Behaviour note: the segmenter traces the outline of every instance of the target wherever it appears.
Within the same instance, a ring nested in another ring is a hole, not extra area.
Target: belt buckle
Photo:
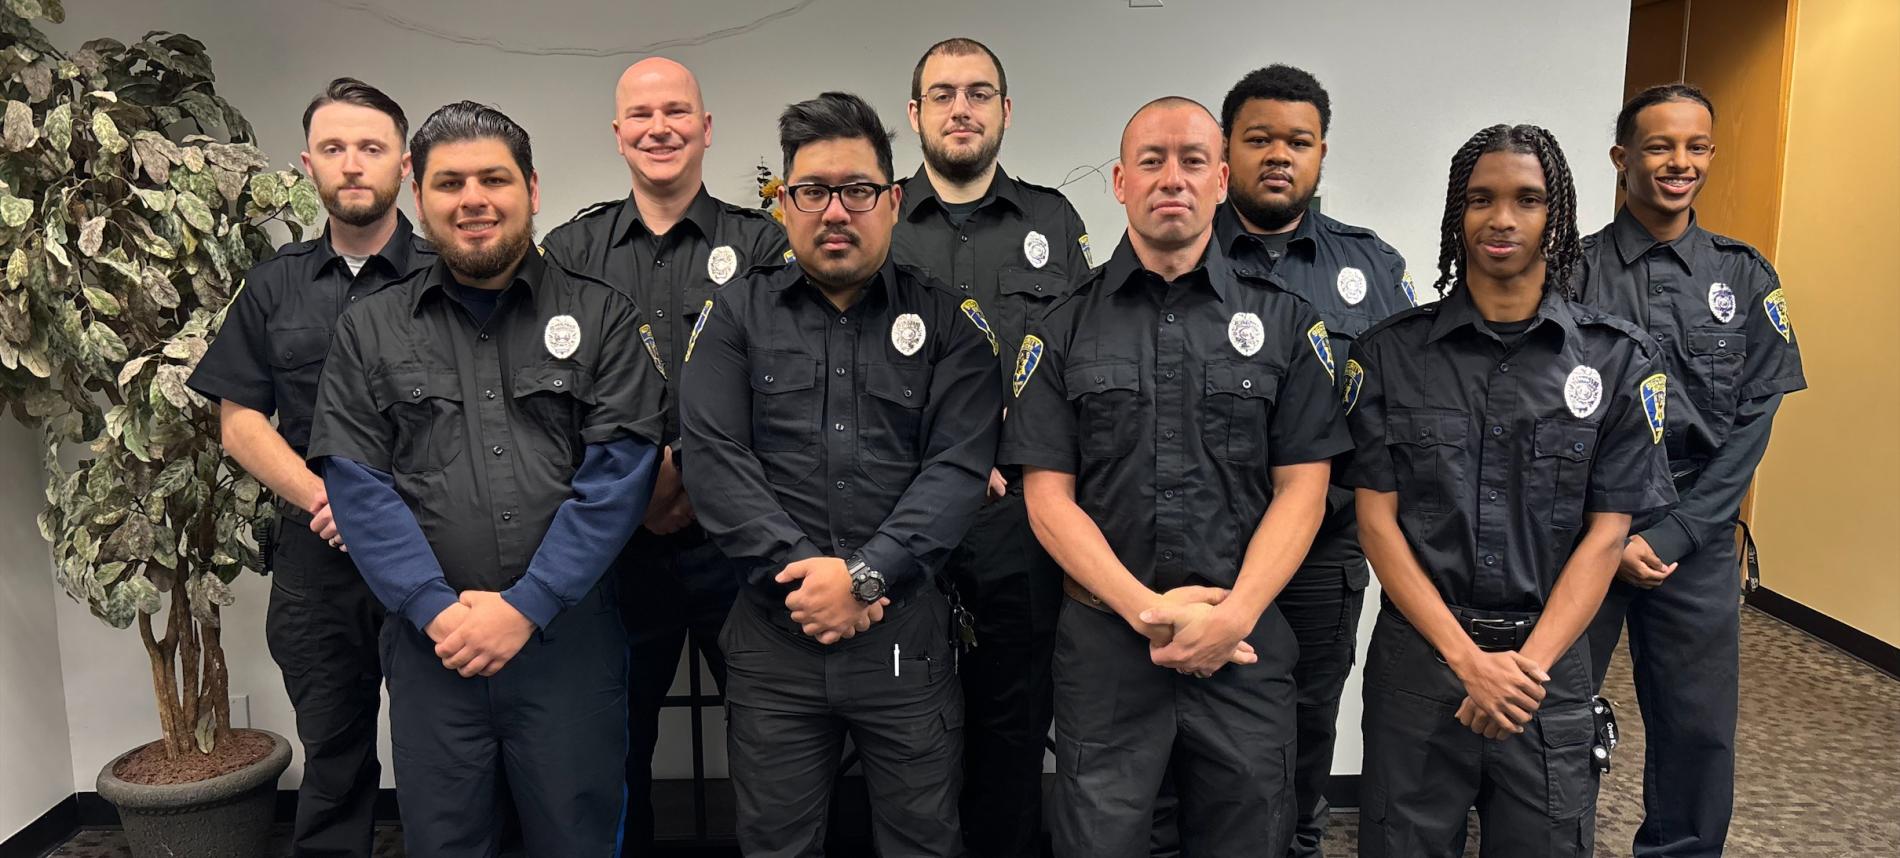
[[[1527,624],[1521,620],[1474,619],[1466,620],[1467,633],[1481,650],[1488,652],[1501,652],[1515,650],[1519,645],[1519,632]]]

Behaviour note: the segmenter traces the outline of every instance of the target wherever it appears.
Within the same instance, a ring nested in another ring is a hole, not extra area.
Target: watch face
[[[859,574],[853,581],[853,595],[862,602],[869,602],[874,601],[883,595],[884,583],[881,577],[877,573],[868,571]]]

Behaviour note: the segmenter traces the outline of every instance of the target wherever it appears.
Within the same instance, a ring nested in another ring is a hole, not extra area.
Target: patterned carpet
[[[1742,690],[1736,808],[1727,854],[1753,858],[1900,858],[1900,682],[1778,621],[1750,609],[1743,616]],[[1606,696],[1617,702],[1624,738],[1613,770],[1605,779],[1598,810],[1597,856],[1625,855],[1641,816],[1641,764],[1644,736],[1634,698],[1626,652],[1620,650],[1606,683]],[[116,831],[86,831],[50,854],[64,858],[124,858],[130,854]],[[1354,814],[1335,814],[1326,845],[1327,855],[1345,858],[1357,855]],[[400,830],[385,828],[377,836],[376,858],[401,857]],[[1476,855],[1476,835],[1468,855]]]

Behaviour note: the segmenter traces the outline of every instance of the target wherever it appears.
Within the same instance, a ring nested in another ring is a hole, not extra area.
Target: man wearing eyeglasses
[[[1089,272],[1086,229],[1072,205],[1058,191],[1020,181],[1001,169],[996,160],[1012,112],[1003,66],[987,46],[968,38],[952,38],[930,46],[914,68],[908,115],[922,145],[923,164],[915,175],[899,183],[904,192],[893,240],[893,256],[946,283],[985,312],[1000,343],[1018,343],[1032,322]],[[985,503],[945,569],[960,601],[959,626],[970,625],[959,669],[968,708],[963,813],[969,849],[978,858],[1033,858],[1038,852],[1044,743],[1052,717],[1051,659],[1061,592],[1061,573],[1031,532],[1023,501],[1020,467],[991,468]],[[1004,351],[995,362],[1001,380],[1013,373],[1014,352]]]
[[[721,634],[727,658],[728,761],[736,792],[738,841],[748,857],[822,855],[829,799],[847,734],[859,753],[872,800],[874,844],[883,855],[963,855],[957,800],[961,777],[963,701],[950,640],[950,604],[933,580],[980,507],[1000,424],[1003,391],[995,370],[997,344],[982,312],[950,287],[890,260],[891,234],[904,194],[891,184],[890,135],[873,109],[855,95],[829,93],[788,107],[778,122],[787,182],[779,195],[796,264],[756,272],[718,291],[687,344],[681,393],[682,472],[689,495],[703,499],[699,521],[726,555],[746,567],[748,582]]]

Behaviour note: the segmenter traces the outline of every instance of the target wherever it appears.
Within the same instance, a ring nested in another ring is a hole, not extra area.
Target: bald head
[[[636,62],[624,71],[615,87],[615,116],[613,124],[618,149],[630,168],[637,197],[644,195],[696,192],[701,183],[704,152],[711,142],[712,116],[706,111],[697,79],[686,67],[670,59],[655,57]]]
[[[1131,140],[1154,137],[1155,133],[1204,131],[1211,126],[1217,147],[1221,136],[1219,123],[1210,110],[1199,102],[1183,96],[1166,96],[1150,101],[1137,110],[1125,125],[1120,142],[1122,159],[1130,157]]]
[[[1124,204],[1129,220],[1129,238],[1144,264],[1153,268],[1163,255],[1178,253],[1197,255],[1206,242],[1215,212],[1226,191],[1228,172],[1224,159],[1220,124],[1202,104],[1183,97],[1168,97],[1149,102],[1136,112],[1123,129],[1120,160],[1114,167],[1112,178],[1117,199]]]

